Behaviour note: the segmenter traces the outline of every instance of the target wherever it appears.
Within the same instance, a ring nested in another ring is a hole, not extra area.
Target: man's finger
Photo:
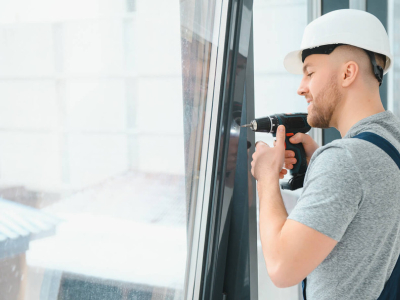
[[[297,159],[293,158],[285,158],[284,162],[287,164],[296,164],[297,163]]]
[[[282,125],[280,125],[277,130],[276,139],[276,146],[280,146],[284,147],[285,139],[285,127]]]
[[[295,157],[295,155],[294,151],[288,150],[286,150],[285,153],[285,158],[288,158]]]
[[[305,134],[303,133],[296,133],[295,135],[290,138],[290,142],[294,144],[303,143],[304,143],[304,138]]]

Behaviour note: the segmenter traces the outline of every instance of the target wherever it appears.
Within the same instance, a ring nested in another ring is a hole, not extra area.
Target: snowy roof
[[[103,280],[110,280],[143,285],[179,289],[183,289],[186,261],[187,242],[186,237],[186,214],[185,181],[184,176],[147,174],[133,171],[111,179],[102,183],[75,193],[43,209],[65,221],[57,227],[57,234],[53,237],[33,242],[27,254],[27,262],[29,266],[58,271]]]
[[[54,235],[56,227],[62,220],[40,210],[21,204],[8,200],[0,198],[0,259],[16,255],[24,252],[28,250],[30,241],[53,235]]]

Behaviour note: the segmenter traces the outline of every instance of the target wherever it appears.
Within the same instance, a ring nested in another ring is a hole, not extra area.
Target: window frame
[[[200,170],[199,186],[192,230],[192,246],[188,254],[188,260],[185,287],[185,299],[225,299],[224,286],[228,285],[233,286],[235,282],[227,283],[226,270],[227,252],[234,247],[231,235],[237,235],[230,228],[231,222],[238,222],[235,218],[231,216],[231,206],[235,188],[226,185],[227,156],[237,151],[238,145],[229,145],[233,138],[230,133],[233,120],[232,114],[234,100],[242,106],[244,97],[246,108],[242,112],[242,118],[254,117],[254,85],[245,88],[246,83],[253,84],[254,67],[246,68],[249,60],[252,26],[252,0],[217,0],[216,5],[222,9],[216,12],[214,24],[220,24],[214,28],[209,81],[207,97],[206,111]],[[242,262],[249,263],[249,275],[251,282],[248,292],[251,299],[258,299],[257,246],[257,235],[255,181],[253,178],[252,191],[248,193],[246,201],[253,204],[250,208],[247,223],[248,227],[248,244],[244,246],[249,249],[246,255],[241,257]],[[246,154],[242,159],[246,160],[248,176],[250,170],[251,155]],[[248,136],[254,151],[254,134]],[[239,63],[238,56],[240,51],[242,58]],[[245,277],[246,282],[247,286],[249,278]],[[247,198],[251,194],[254,199]]]

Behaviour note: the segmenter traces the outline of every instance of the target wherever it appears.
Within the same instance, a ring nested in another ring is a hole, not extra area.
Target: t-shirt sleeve
[[[302,194],[288,218],[299,222],[320,232],[338,241],[340,241],[348,226],[350,224],[357,212],[362,198],[362,189],[360,175],[355,165],[352,157],[349,151],[345,147],[330,146],[317,154],[310,164],[307,174]]]

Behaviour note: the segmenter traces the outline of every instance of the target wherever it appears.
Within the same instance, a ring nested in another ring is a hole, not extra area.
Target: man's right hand
[[[319,147],[317,143],[314,141],[310,135],[302,133],[298,133],[289,139],[292,144],[295,144],[302,143],[306,154],[307,166],[313,154],[317,149]],[[295,156],[294,152],[290,150],[286,150],[285,153],[285,168],[288,169],[292,169],[294,164],[297,162],[297,159],[293,157]]]

